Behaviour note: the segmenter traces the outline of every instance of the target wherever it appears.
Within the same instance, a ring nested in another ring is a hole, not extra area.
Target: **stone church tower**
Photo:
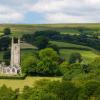
[[[13,38],[12,36],[12,42],[11,46],[12,44],[11,49],[11,67],[20,67],[20,38]]]

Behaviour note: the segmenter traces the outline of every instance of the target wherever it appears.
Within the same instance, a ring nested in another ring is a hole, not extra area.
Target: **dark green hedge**
[[[26,74],[21,75],[19,76],[20,75],[14,76],[0,76],[0,79],[8,79],[12,80],[10,79],[15,80],[24,80],[26,78]]]

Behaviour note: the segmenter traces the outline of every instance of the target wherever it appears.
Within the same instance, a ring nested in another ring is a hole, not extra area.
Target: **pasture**
[[[92,23],[90,24],[29,24],[31,25],[25,24],[19,24],[21,25],[17,24],[0,24],[0,34],[2,34],[4,29],[4,28],[8,27],[11,28],[12,32],[12,35],[17,36],[22,36],[24,34],[30,33],[29,34],[36,32],[35,31],[50,30],[54,30],[59,31],[63,34],[68,34],[66,33],[71,34],[76,34],[79,32],[74,29],[81,27],[90,29],[94,30],[93,29],[99,32],[97,33],[100,33],[100,24],[98,23],[99,24]]]
[[[82,55],[83,59],[83,61],[88,62],[89,62],[93,61],[96,57],[100,57],[100,56],[91,51],[81,50],[77,50],[65,49],[61,49],[60,52],[61,56],[65,58],[67,60],[68,60],[71,54],[75,52],[78,53],[80,53]]]
[[[36,83],[38,81],[44,79],[53,81],[54,80],[55,81],[63,79],[60,77],[26,77],[26,79],[24,80],[14,80],[10,79],[12,80],[8,79],[0,79],[0,88],[2,85],[6,85],[8,87],[13,89],[14,90],[19,88],[21,92],[25,85],[26,86],[33,87]]]
[[[82,56],[84,61],[89,62],[93,61],[96,57],[100,57],[99,52],[98,52],[95,50],[87,46],[78,45],[70,43],[63,42],[51,41],[51,43],[55,44],[59,47],[57,48],[60,48],[60,55],[66,59],[67,60],[68,60],[71,54],[75,52],[80,53]]]
[[[78,31],[72,30],[67,29],[69,28],[73,28],[82,27],[86,28],[93,29],[100,31],[100,24],[49,24],[41,25],[43,24],[37,25],[15,25],[7,24],[5,25],[1,24],[0,27],[0,35],[2,35],[3,29],[7,27],[10,27],[12,31],[12,35],[17,36],[22,36],[24,34],[30,34],[36,32],[34,31],[49,30],[53,30],[60,31],[62,35],[63,34],[68,34],[66,33],[74,34],[78,33]],[[96,54],[96,50],[93,49],[87,46],[78,45],[70,43],[63,42],[51,41],[49,42],[58,46],[59,49],[60,47],[60,55],[66,59],[67,60],[68,60],[71,54],[71,53],[75,52],[79,52],[82,56],[84,61],[89,62],[95,60],[93,59],[100,56],[99,54]],[[37,81],[42,79],[57,80],[61,80],[61,77],[28,77],[24,80],[12,80],[4,79],[0,79],[0,85],[1,87],[4,83],[7,87],[12,87],[10,88],[15,89],[20,88],[18,89],[22,90],[24,86],[29,86],[31,87],[35,85]],[[21,46],[21,59],[22,59],[29,55],[33,55],[34,54],[34,50],[36,51],[37,48],[34,46],[30,44],[26,43],[22,43]],[[3,58],[3,52],[0,52],[0,60],[4,59]]]
[[[70,43],[64,42],[52,41],[49,42],[58,46],[58,48],[64,49],[62,48],[66,49],[70,49],[68,48],[73,49],[86,50],[93,50],[93,49],[87,46],[84,46]]]

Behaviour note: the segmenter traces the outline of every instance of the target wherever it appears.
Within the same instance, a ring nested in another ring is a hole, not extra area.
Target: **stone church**
[[[0,64],[0,74],[3,75],[14,75],[21,74],[20,60],[20,40],[18,37],[17,39],[12,37],[11,50],[11,57],[10,64],[11,65],[7,66],[3,63]]]

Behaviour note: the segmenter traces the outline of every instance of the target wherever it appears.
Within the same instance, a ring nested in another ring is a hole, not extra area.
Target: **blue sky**
[[[100,21],[100,0],[0,0],[0,23],[8,23],[29,24],[37,24],[54,23],[99,23]]]

